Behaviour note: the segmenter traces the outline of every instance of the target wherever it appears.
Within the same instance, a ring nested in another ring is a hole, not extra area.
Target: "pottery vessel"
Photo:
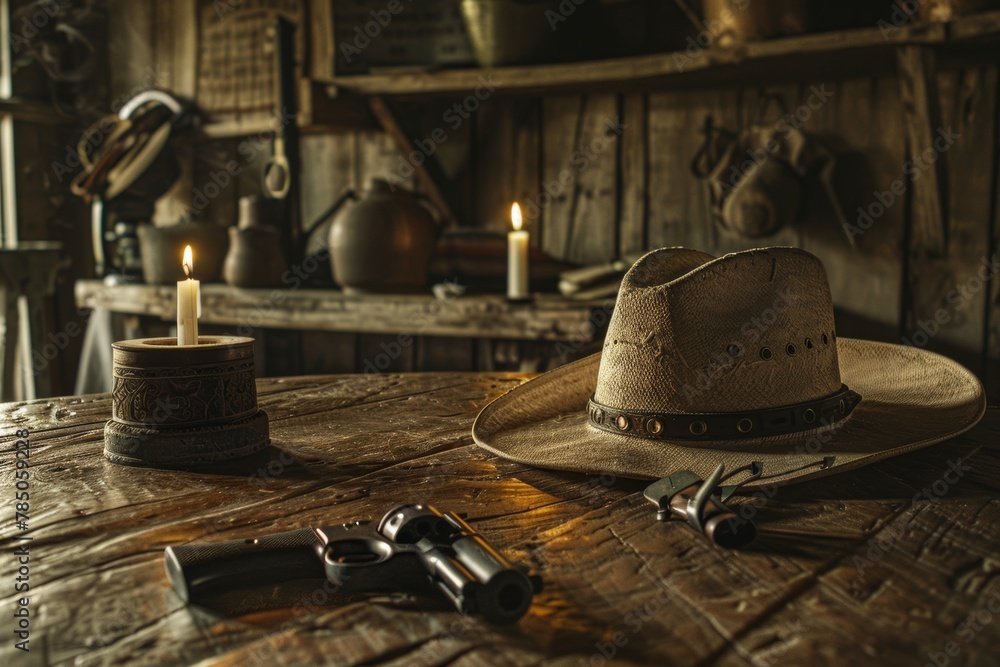
[[[415,195],[382,179],[372,179],[356,200],[345,205],[335,216],[330,227],[329,244],[335,281],[348,293],[410,293],[424,290],[426,286],[429,266],[437,234],[434,217]]]

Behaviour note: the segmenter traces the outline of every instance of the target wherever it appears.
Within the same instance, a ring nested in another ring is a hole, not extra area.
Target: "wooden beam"
[[[396,143],[403,157],[414,167],[417,178],[422,186],[427,197],[439,211],[443,222],[448,225],[454,224],[456,219],[447,200],[439,187],[439,183],[444,182],[444,174],[434,154],[429,155],[422,153],[424,159],[417,164],[407,158],[415,150],[410,135],[393,112],[388,102],[379,95],[369,100],[371,111],[383,129]]]
[[[684,51],[584,62],[494,68],[489,70],[475,68],[428,71],[393,71],[362,75],[331,76],[328,80],[344,94],[410,96],[467,94],[487,80],[501,94],[637,89],[672,86],[681,87],[699,87],[746,83],[749,71],[774,75],[776,63],[785,71],[799,69],[816,76],[820,69],[843,72],[848,63],[870,74],[878,55],[890,57],[897,46],[955,44],[988,45],[1000,38],[1000,10],[965,16],[946,24],[925,24],[912,22],[899,26],[888,24],[873,27],[812,34],[738,44],[728,48],[706,48],[693,53]]]

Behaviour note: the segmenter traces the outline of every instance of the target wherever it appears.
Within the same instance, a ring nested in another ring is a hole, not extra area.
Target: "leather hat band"
[[[863,397],[842,384],[840,391],[812,402],[763,410],[727,413],[664,413],[623,410],[598,403],[591,397],[588,408],[590,425],[606,431],[646,438],[670,440],[712,440],[761,438],[810,430],[837,422],[847,417]]]

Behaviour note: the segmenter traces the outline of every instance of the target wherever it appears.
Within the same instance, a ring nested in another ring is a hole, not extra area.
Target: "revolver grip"
[[[319,540],[313,529],[300,529],[259,538],[188,546],[171,546],[165,550],[165,567],[167,576],[178,596],[185,602],[212,608],[231,614],[240,614],[263,609],[311,604],[317,591],[324,591],[327,584],[323,565],[317,550]]]

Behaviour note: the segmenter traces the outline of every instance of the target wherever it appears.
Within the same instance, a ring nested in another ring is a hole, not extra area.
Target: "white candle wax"
[[[511,299],[524,299],[529,297],[529,260],[528,256],[530,239],[528,231],[522,229],[522,219],[519,206],[515,203],[512,207],[511,213],[514,230],[508,233],[508,283],[507,296]]]
[[[191,248],[187,246],[184,253],[183,264],[184,271],[188,278],[177,283],[177,345],[198,345],[198,318],[200,314],[200,281],[192,279],[190,276],[193,269],[193,260]]]

